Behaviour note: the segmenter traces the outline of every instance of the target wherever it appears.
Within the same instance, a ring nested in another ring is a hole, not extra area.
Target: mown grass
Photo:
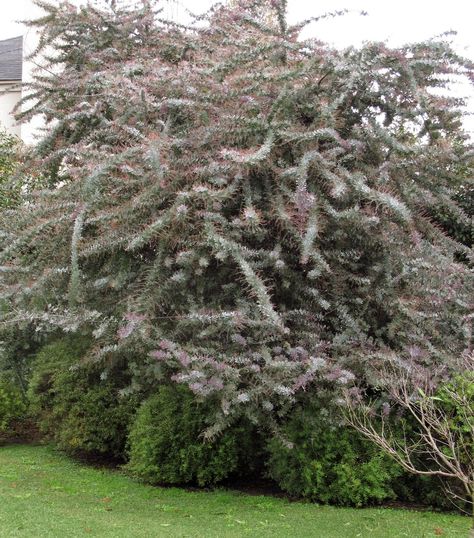
[[[141,484],[115,471],[92,468],[75,462],[45,446],[10,446],[0,448],[0,538],[71,538],[75,537],[134,538],[178,537],[187,538],[248,537],[297,538],[313,537],[330,538],[354,538],[359,537],[390,538],[405,537],[416,538],[436,536],[453,537],[464,537],[468,535],[469,519],[454,515],[380,508],[368,509],[348,509],[314,505],[265,496],[254,496],[225,490],[205,491],[188,491],[177,488],[156,488]]]

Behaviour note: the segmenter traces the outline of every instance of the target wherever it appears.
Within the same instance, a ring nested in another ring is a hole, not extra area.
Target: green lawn
[[[469,519],[460,516],[388,509],[344,509],[293,502],[266,496],[252,496],[224,490],[209,492],[191,492],[176,488],[155,488],[144,485],[113,471],[94,469],[74,462],[47,447],[21,446],[0,447],[0,538],[42,538],[55,537],[62,538],[95,536],[106,538],[177,537],[202,538],[225,537],[286,537],[290,538],[319,537],[330,538],[377,537],[381,538],[442,536],[447,537],[464,537],[468,535]]]

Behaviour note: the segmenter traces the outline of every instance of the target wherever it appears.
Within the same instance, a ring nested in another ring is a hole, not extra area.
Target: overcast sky
[[[386,41],[393,46],[426,39],[450,30],[455,30],[459,34],[454,38],[454,46],[458,52],[474,60],[474,2],[470,0],[331,0],[288,0],[290,23],[330,11],[347,8],[354,12],[342,17],[325,20],[312,25],[305,32],[340,47],[359,45],[365,41]],[[26,33],[25,27],[18,20],[34,17],[38,10],[33,5],[32,0],[0,0],[0,39],[5,39]],[[213,4],[213,0],[177,0],[169,9],[172,15],[181,19],[185,18],[187,9],[197,12],[205,10]],[[474,95],[473,89],[466,86],[457,89],[457,93]],[[26,40],[26,53],[33,46],[34,38],[30,33]],[[470,131],[474,132],[474,118],[466,123]],[[31,129],[23,128],[23,133],[29,140]],[[474,113],[474,99],[470,99],[470,110]],[[362,18],[358,13],[362,10],[367,11],[368,15]],[[86,3],[84,0],[72,0],[76,4]],[[26,65],[26,77],[29,70]]]

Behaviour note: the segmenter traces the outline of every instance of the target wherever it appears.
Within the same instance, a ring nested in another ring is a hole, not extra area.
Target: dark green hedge
[[[394,498],[392,481],[402,473],[400,468],[374,446],[348,427],[340,425],[316,405],[309,403],[296,407],[292,416],[282,427],[282,438],[274,438],[268,444],[269,455],[268,466],[268,473],[279,485],[282,489],[293,496],[306,498],[312,501],[331,504],[361,506]]]
[[[181,386],[161,386],[156,394],[143,403],[132,426],[129,440],[130,448],[130,460],[127,467],[135,475],[150,483],[165,484],[177,484],[194,483],[202,486],[215,484],[244,469],[250,473],[259,451],[255,449],[255,438],[252,428],[241,426],[231,427],[212,442],[204,440],[201,434],[206,427],[212,411],[210,403],[199,403],[188,389]]]
[[[92,362],[80,362],[90,346],[90,340],[86,337],[66,337],[45,346],[37,355],[33,364],[29,392],[32,411],[36,416],[41,431],[52,439],[60,449],[79,455],[106,455],[116,458],[123,459],[129,424],[137,406],[137,398],[120,396],[120,389],[126,387],[129,382],[127,371],[117,364],[104,375],[104,368]]]

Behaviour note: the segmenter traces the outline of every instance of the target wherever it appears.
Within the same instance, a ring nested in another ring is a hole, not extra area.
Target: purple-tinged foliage
[[[465,348],[465,318],[472,306],[472,271],[454,260],[454,252],[471,252],[444,234],[428,216],[437,203],[457,207],[450,195],[462,180],[456,170],[472,167],[472,148],[462,130],[460,101],[432,91],[446,86],[447,76],[471,75],[473,66],[455,54],[446,42],[433,40],[394,50],[379,42],[339,52],[314,39],[302,41],[298,36],[302,26],[287,26],[284,14],[285,2],[238,1],[231,7],[216,6],[189,28],[164,20],[159,8],[164,3],[144,0],[128,7],[55,5],[41,1],[46,16],[34,23],[43,32],[36,59],[45,64],[31,84],[32,98],[24,104],[23,119],[44,115],[49,123],[28,164],[50,175],[52,189],[29,194],[22,207],[2,214],[2,284],[2,295],[11,304],[12,319],[37,323],[39,329],[90,330],[96,336],[98,357],[128,356],[136,388],[171,379],[187,384],[196,395],[219,399],[222,413],[210,435],[243,414],[260,423],[277,418],[291,405],[299,391],[325,391],[350,381],[353,374],[370,383],[387,354],[417,349],[421,362],[446,362]],[[468,218],[458,207],[459,219]]]

